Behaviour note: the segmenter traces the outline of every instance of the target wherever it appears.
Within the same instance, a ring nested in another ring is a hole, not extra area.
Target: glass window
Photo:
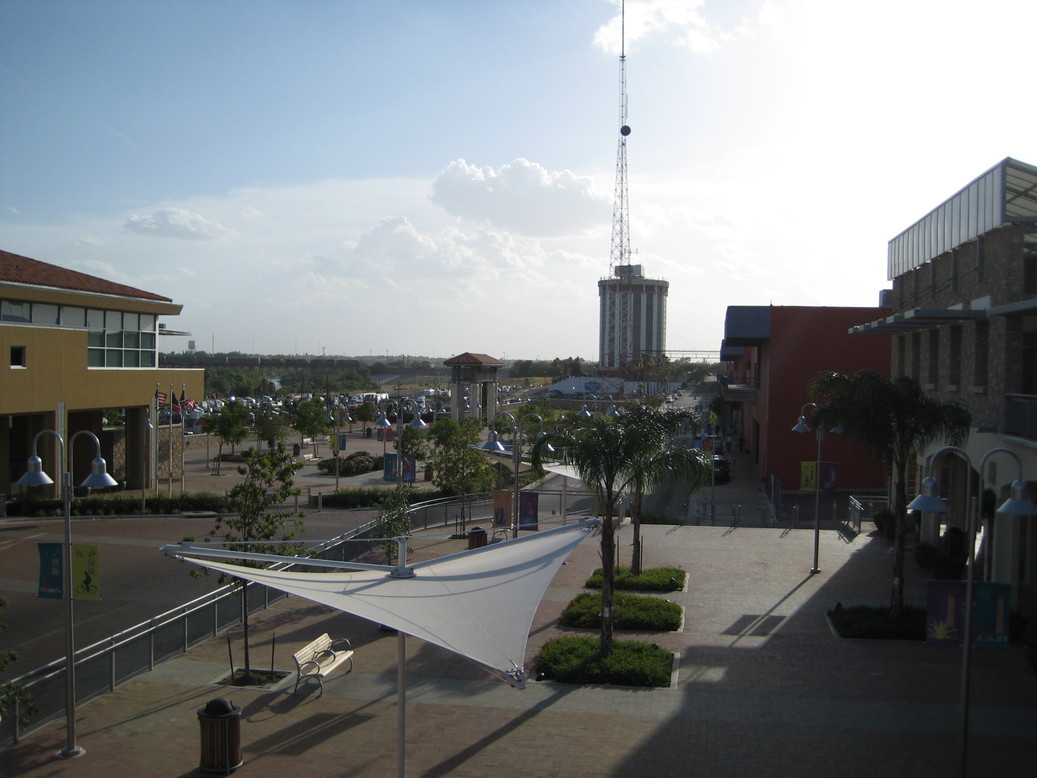
[[[62,326],[69,327],[81,328],[85,326],[86,318],[86,311],[83,307],[65,306],[61,306],[60,323]]]
[[[4,300],[0,302],[0,317],[3,321],[20,322],[29,322],[30,307],[28,303],[18,301]]]
[[[88,348],[88,367],[103,367],[105,364],[105,353],[103,349],[97,348]]]
[[[34,303],[31,311],[33,323],[43,325],[57,325],[59,321],[59,309],[56,304]]]
[[[104,330],[104,311],[97,309],[88,309],[86,313],[87,317],[87,327],[94,330]]]
[[[103,348],[104,344],[104,332],[99,330],[97,331],[90,331],[88,334],[88,346],[93,347],[99,347]]]
[[[108,349],[121,349],[123,345],[123,335],[122,331],[105,331],[105,344]]]
[[[108,349],[105,353],[105,367],[123,367],[123,351],[118,349]]]
[[[104,311],[104,329],[110,332],[122,330],[122,313],[119,311]]]
[[[152,314],[140,314],[139,329],[144,332],[153,332],[156,328],[156,316]]]
[[[140,352],[133,350],[124,350],[123,353],[125,367],[138,367],[140,364]]]
[[[140,315],[136,313],[127,313],[129,312],[123,314],[122,329],[126,331],[137,331],[139,328]]]
[[[154,332],[142,332],[140,346],[143,349],[147,349],[154,350],[156,347],[156,336]]]
[[[152,368],[156,366],[156,355],[154,351],[142,351],[140,355],[140,366]]]
[[[132,330],[124,331],[124,348],[133,348],[135,349],[140,347],[141,333],[138,331]]]

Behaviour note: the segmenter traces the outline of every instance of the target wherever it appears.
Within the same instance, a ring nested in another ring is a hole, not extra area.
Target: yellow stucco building
[[[151,416],[155,391],[183,393],[190,399],[204,398],[204,371],[199,369],[158,369],[160,318],[178,315],[183,307],[162,296],[0,250],[0,463],[0,494],[10,496],[22,488],[14,483],[23,475],[37,432],[47,429],[56,431],[66,443],[81,429],[98,435],[110,473],[128,489],[147,489],[159,467],[178,467],[172,456],[161,462],[159,452],[168,450],[171,432],[178,449],[182,442],[179,426],[163,427]],[[88,476],[95,448],[84,435],[73,443],[68,454],[74,483]],[[62,469],[57,438],[45,434],[38,443],[44,470],[56,480]],[[125,411],[125,425],[105,429],[105,409]]]

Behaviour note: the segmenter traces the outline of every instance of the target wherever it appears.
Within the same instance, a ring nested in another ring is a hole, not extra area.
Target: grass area
[[[632,574],[629,567],[617,567],[615,573],[615,588],[619,590],[640,591],[658,591],[665,592],[683,590],[686,578],[686,572],[678,567],[659,567],[646,569],[636,575]],[[585,582],[585,587],[589,588],[600,589],[602,582],[602,570],[598,567]]]
[[[888,606],[854,606],[846,608],[837,605],[835,609],[828,611],[828,615],[840,637],[848,638],[911,640],[926,640],[926,610],[919,606],[905,605],[899,618],[895,620],[891,618]]]
[[[615,629],[643,631],[674,631],[680,627],[682,612],[679,605],[660,598],[617,592],[614,595],[613,623]],[[561,615],[559,622],[562,626],[581,628],[601,628],[601,594],[596,592],[580,594],[569,603]]]
[[[605,684],[647,687],[664,687],[669,686],[673,654],[655,645],[636,641],[615,641],[611,655],[603,660],[599,654],[599,643],[598,638],[567,636],[550,640],[542,647],[535,660],[536,672],[546,678],[566,683],[583,684]]]

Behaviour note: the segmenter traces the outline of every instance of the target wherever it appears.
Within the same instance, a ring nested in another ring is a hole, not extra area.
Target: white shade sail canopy
[[[396,567],[244,553],[186,545],[167,545],[161,550],[186,561],[260,584],[347,612],[433,643],[503,673],[520,687],[524,680],[524,653],[534,614],[553,576],[577,544],[599,523],[591,520],[403,567]],[[335,572],[298,572],[248,567],[198,557],[242,558],[341,568]],[[342,568],[367,568],[346,572]]]

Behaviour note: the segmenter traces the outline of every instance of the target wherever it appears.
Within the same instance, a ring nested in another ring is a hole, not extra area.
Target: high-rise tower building
[[[645,278],[642,265],[631,265],[627,177],[627,139],[631,131],[627,121],[627,103],[625,61],[625,11],[624,7],[620,63],[619,125],[620,129],[617,157],[609,277],[598,281],[600,304],[599,331],[599,364],[602,368],[620,370],[638,362],[646,355],[662,355],[665,349],[666,300],[669,284],[665,281]]]

